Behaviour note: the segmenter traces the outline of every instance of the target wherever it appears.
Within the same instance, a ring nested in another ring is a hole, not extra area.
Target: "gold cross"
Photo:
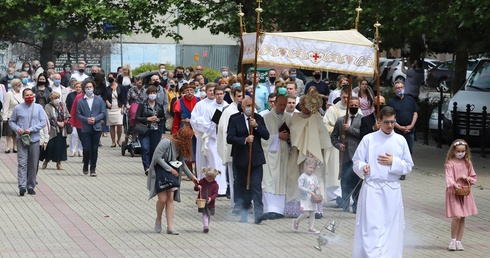
[[[237,5],[237,8],[238,6],[240,13],[243,6],[242,3],[240,3]]]

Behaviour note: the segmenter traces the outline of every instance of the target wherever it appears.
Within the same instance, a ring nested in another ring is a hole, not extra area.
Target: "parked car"
[[[402,63],[401,59],[396,59],[396,60],[391,66],[389,71],[388,72],[387,78],[390,83],[390,85],[393,85],[395,81],[400,80],[405,81],[406,77],[406,74],[402,72],[402,66],[401,68]],[[424,59],[423,70],[424,68],[424,81],[425,83],[425,78],[427,78],[428,70],[442,63],[441,61],[433,59]],[[405,69],[408,70],[408,68],[406,62],[405,63]]]
[[[486,124],[482,124],[484,120],[482,112],[484,106],[490,109],[490,59],[480,59],[472,72],[469,77],[460,89],[450,100],[444,114],[444,130],[449,131],[448,136],[454,135],[459,138],[465,138],[471,145],[480,146],[484,144],[490,145],[490,116],[487,112],[486,119]],[[483,131],[487,135],[485,141],[482,140]],[[467,105],[469,108],[469,117],[467,114]],[[446,141],[451,142],[453,137],[451,137]],[[454,102],[457,108],[454,113]]]
[[[429,70],[426,80],[426,85],[432,88],[434,88],[438,91],[442,90],[443,92],[447,92],[451,87],[451,83],[453,78],[454,72],[454,65],[453,61],[447,61]],[[466,76],[465,79],[467,79],[476,65],[478,61],[474,59],[468,60]]]
[[[385,70],[386,65],[394,59],[390,59],[381,57],[379,59],[379,71],[381,71],[380,82],[380,84],[383,84],[383,74]],[[365,78],[370,84],[371,85],[376,85],[376,83],[377,77],[375,76],[373,77],[365,77]]]
[[[443,102],[441,107],[441,111],[442,112],[438,113],[439,109],[438,105],[434,108],[431,114],[429,121],[429,132],[431,136],[435,141],[439,141],[438,124],[439,115],[440,113],[441,119],[441,126],[442,136],[441,140],[444,142],[448,137],[446,134],[449,132],[443,130],[444,126],[444,114],[448,107],[450,98],[444,97]]]

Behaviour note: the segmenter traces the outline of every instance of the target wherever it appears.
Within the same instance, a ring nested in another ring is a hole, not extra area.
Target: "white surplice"
[[[234,189],[233,184],[234,180],[232,163],[231,150],[232,146],[226,142],[228,123],[229,125],[229,120],[232,115],[238,113],[238,108],[237,103],[233,102],[227,106],[224,110],[220,118],[218,126],[218,135],[217,144],[218,148],[217,151],[222,161],[222,163],[227,169],[229,182],[231,207],[234,207],[235,203],[234,202]]]
[[[289,128],[291,125],[291,116],[287,114],[277,114],[274,107],[271,111],[264,116],[264,122],[270,134],[268,141],[262,139],[262,147],[264,151],[266,162],[263,167],[263,178],[262,182],[264,213],[275,212],[273,213],[284,214],[284,209],[286,201],[286,191],[287,167],[289,156],[289,147],[287,141],[279,139],[279,128],[285,123]]]
[[[379,130],[365,136],[359,145],[353,157],[353,168],[355,173],[364,180],[359,195],[354,233],[353,257],[402,257],[403,251],[404,215],[401,187],[399,179],[401,175],[405,175],[410,173],[414,165],[405,138],[395,133],[387,134]],[[381,165],[377,162],[378,155],[386,155],[386,153],[393,155],[393,161],[391,166]],[[363,175],[363,169],[366,164],[370,164],[370,173]]]
[[[215,99],[211,99],[205,98],[198,102],[197,102],[194,108],[191,113],[190,123],[194,131],[196,138],[196,170],[198,179],[202,179],[202,168],[208,167],[207,161],[205,157],[208,153],[203,153],[203,136],[205,141],[207,137],[205,133],[212,129],[216,129],[216,125],[211,121],[212,115],[215,109]],[[208,150],[208,148],[204,145],[204,149]]]

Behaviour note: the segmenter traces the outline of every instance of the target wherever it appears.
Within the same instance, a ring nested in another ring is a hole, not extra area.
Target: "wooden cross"
[[[238,7],[240,12],[242,11],[242,7],[243,7],[242,3],[240,3],[236,6]]]

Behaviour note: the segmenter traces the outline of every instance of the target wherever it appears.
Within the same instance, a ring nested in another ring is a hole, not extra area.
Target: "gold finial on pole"
[[[362,0],[359,0],[358,6],[355,10],[357,13],[357,15],[355,23],[355,29],[358,30],[359,23],[360,17],[360,13],[362,12],[362,8],[360,7],[361,1]]]

